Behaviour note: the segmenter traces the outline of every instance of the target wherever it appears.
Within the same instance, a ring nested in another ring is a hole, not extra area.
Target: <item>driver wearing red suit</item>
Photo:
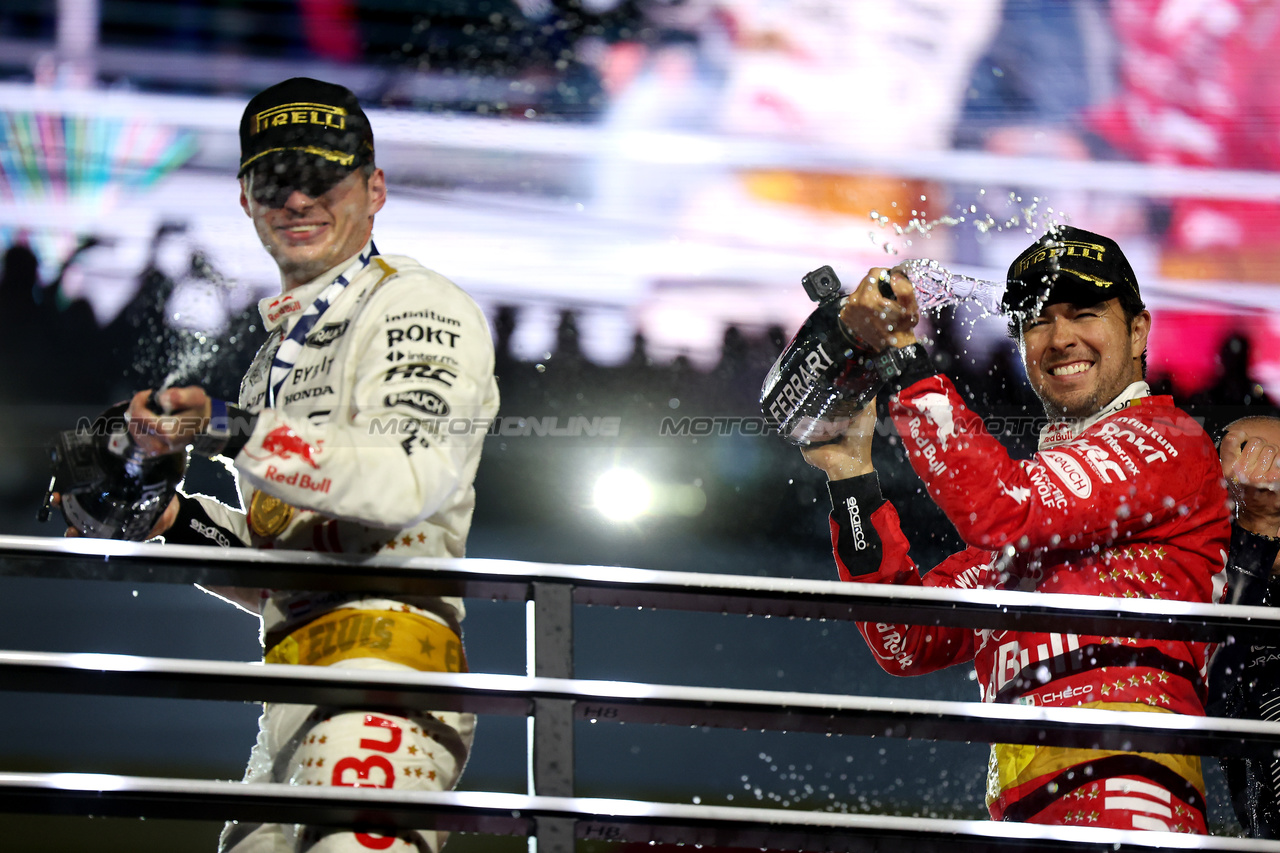
[[[873,270],[842,308],[841,319],[849,331],[879,352],[893,348],[903,373],[887,390],[890,413],[915,471],[968,546],[920,577],[894,507],[882,497],[870,458],[875,406],[867,406],[837,442],[805,448],[805,459],[828,474],[833,505],[830,526],[839,576],[846,581],[962,589],[999,589],[1212,603],[1222,601],[1230,533],[1227,497],[1213,444],[1201,427],[1166,396],[1152,396],[1142,376],[1150,320],[1130,267],[1114,240],[1060,225],[1024,251],[1011,267],[1005,302],[1028,376],[1050,419],[1033,458],[1015,461],[934,367],[912,331],[918,316],[912,286],[899,271]],[[1103,636],[864,623],[859,626],[881,667],[893,674],[914,676],[972,660],[985,702],[1203,715],[1208,646],[1202,643]],[[994,820],[1206,833],[1205,792],[1199,757],[995,743],[992,748],[987,801]],[[889,301],[877,289],[879,279],[889,280],[896,298]]]

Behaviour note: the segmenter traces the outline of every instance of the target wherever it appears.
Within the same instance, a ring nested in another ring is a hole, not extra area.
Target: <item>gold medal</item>
[[[249,524],[254,533],[263,537],[274,537],[283,531],[291,521],[294,513],[294,508],[280,499],[261,490],[256,490],[251,500],[249,511]]]

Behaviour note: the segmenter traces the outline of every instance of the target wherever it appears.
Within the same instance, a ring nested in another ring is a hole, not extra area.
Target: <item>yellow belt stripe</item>
[[[1113,755],[1134,753],[1116,750],[1103,750],[1012,744],[992,744],[987,801],[992,803],[1002,792],[1049,774],[1055,774],[1080,763]],[[1205,791],[1200,758],[1196,756],[1148,753],[1137,754],[1163,765],[1193,784],[1203,796]],[[1170,713],[1167,709],[1157,708],[1141,703],[1116,703],[1097,702],[1084,704],[1077,707],[1128,711]]]
[[[342,660],[357,658],[376,658],[408,666],[421,671],[466,672],[467,666],[460,638],[451,629],[436,621],[413,613],[377,610],[339,609],[325,614],[295,630],[266,652],[264,662],[301,665],[328,666]]]

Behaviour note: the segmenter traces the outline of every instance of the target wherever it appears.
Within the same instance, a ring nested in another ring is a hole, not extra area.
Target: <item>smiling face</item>
[[[259,192],[260,200],[254,198],[256,176],[251,172],[241,179],[240,204],[252,221],[262,244],[275,260],[280,271],[284,291],[305,284],[359,252],[371,236],[374,216],[383,206],[386,198],[385,178],[381,169],[376,169],[367,177],[362,170],[353,171],[324,192],[313,197],[296,188],[285,197]]]
[[[1089,306],[1058,302],[1045,306],[1040,315],[1024,324],[1019,346],[1029,381],[1050,417],[1082,418],[1095,414],[1114,399],[1129,385],[1142,379],[1141,356],[1146,346],[1150,325],[1150,313],[1143,310],[1126,323],[1118,298]]]

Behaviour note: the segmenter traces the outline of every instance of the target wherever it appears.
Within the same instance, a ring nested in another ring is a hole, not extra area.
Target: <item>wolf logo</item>
[[[1026,487],[1011,487],[1005,484],[1001,479],[997,481],[1002,493],[1014,500],[1019,505],[1026,502],[1031,496],[1031,490]]]

